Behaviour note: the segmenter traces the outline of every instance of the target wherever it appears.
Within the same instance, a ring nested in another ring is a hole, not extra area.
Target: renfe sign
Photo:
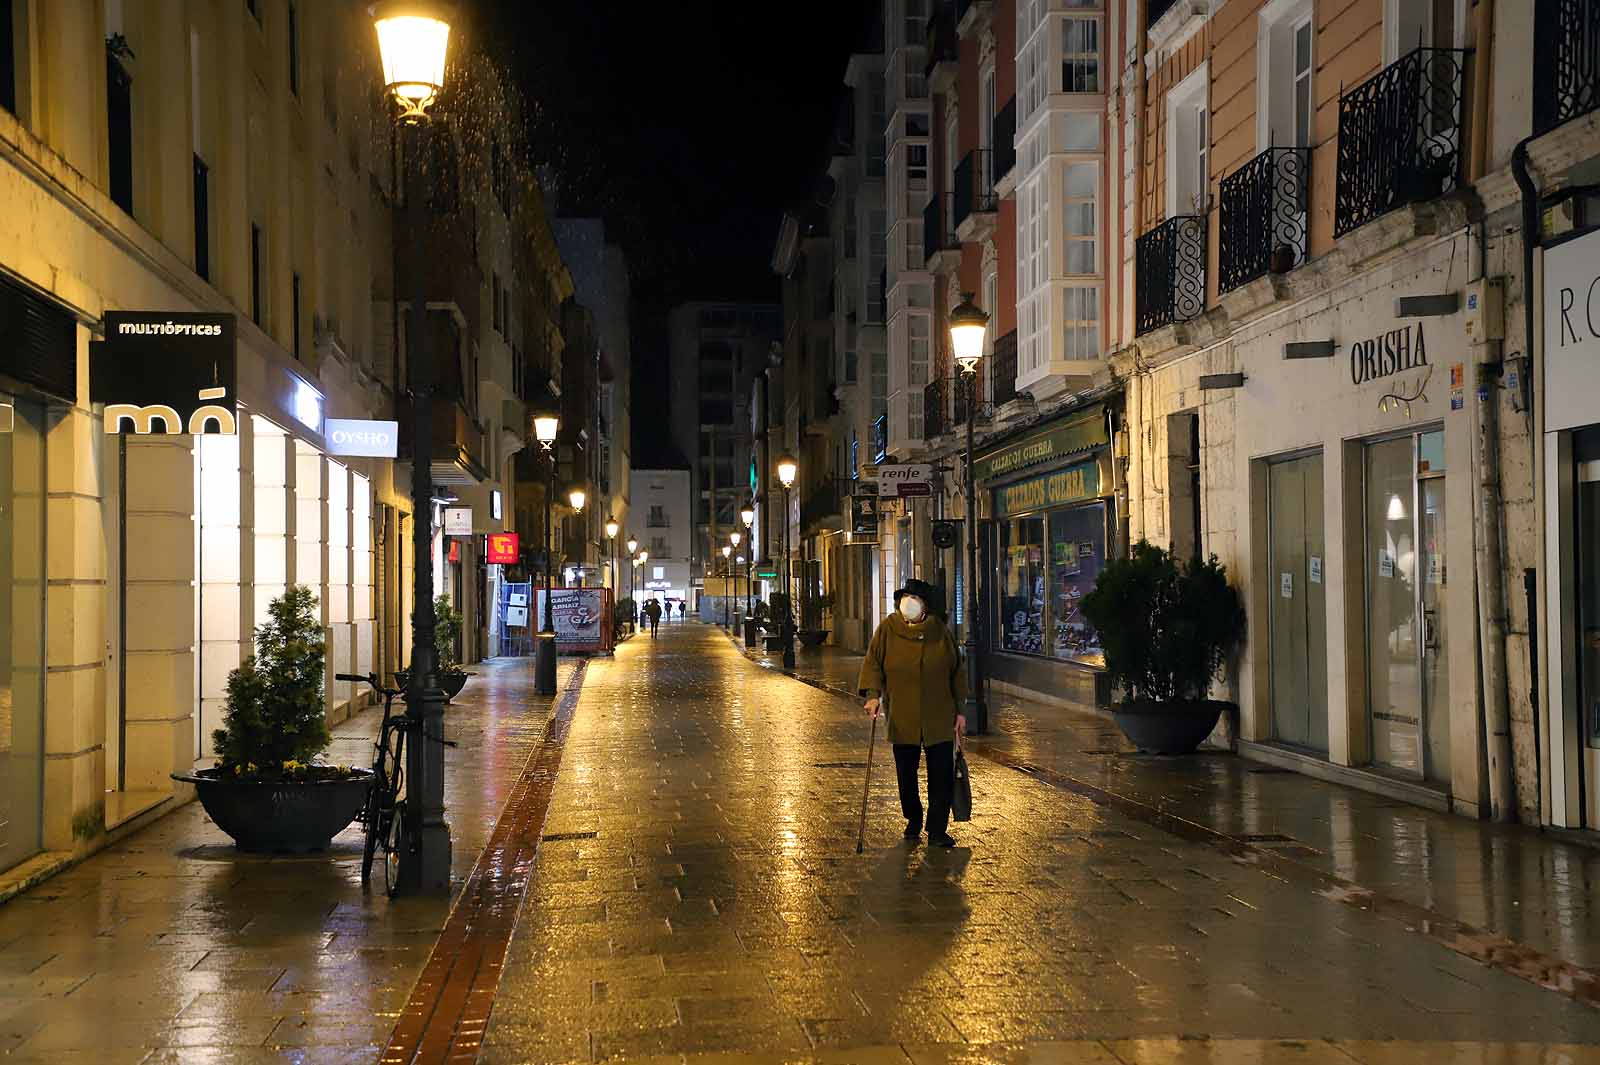
[[[932,466],[928,464],[884,464],[877,467],[878,492],[880,497],[899,498],[915,496],[930,496],[932,492]]]
[[[336,456],[392,458],[397,457],[398,421],[383,421],[336,419],[328,418],[326,422],[325,435],[329,453]]]
[[[104,425],[108,433],[171,434],[236,433],[236,333],[233,315],[142,311],[115,311],[105,314],[106,340],[90,345],[90,400],[105,404]]]
[[[1544,354],[1546,386],[1543,390],[1546,432],[1553,432],[1600,422],[1600,232],[1594,232],[1544,251]]]

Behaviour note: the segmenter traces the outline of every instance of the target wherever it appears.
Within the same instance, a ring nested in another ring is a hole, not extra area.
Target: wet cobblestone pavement
[[[361,891],[359,831],[346,830],[326,854],[294,858],[241,855],[193,802],[129,838],[0,906],[0,1060],[55,1065],[326,1063],[375,1062],[445,922],[449,903],[443,899],[391,900]],[[532,696],[530,660],[507,660],[472,667],[477,674],[447,712],[445,734],[461,746],[447,752],[447,801],[454,838],[453,877],[457,889],[483,848],[518,771],[541,740],[552,700]],[[329,759],[367,764],[381,711],[373,707],[337,729]]]
[[[625,645],[614,660],[591,663],[562,761],[531,885],[496,998],[481,1061],[503,1063],[621,1060],[690,1062],[1270,1062],[1600,1062],[1597,1009],[1466,957],[1391,914],[1371,912],[1244,856],[1161,829],[1110,806],[982,757],[972,763],[976,820],[955,828],[960,846],[947,853],[904,844],[892,776],[879,758],[870,800],[867,853],[853,853],[868,724],[846,700],[749,663],[718,629],[689,625]]]

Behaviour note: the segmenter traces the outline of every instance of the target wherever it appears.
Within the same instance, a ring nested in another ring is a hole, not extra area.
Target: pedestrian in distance
[[[685,622],[687,609],[686,601],[680,600],[678,604],[678,609],[680,622]]]
[[[941,591],[922,580],[913,579],[895,593],[896,610],[879,625],[872,638],[857,681],[868,714],[875,719],[887,711],[889,738],[893,746],[902,811],[907,821],[905,839],[918,840],[924,826],[924,811],[917,778],[922,756],[926,752],[928,791],[926,826],[930,844],[947,848],[956,844],[947,832],[954,786],[954,753],[964,734],[966,722],[960,711],[967,694],[960,650],[944,618]]]
[[[650,627],[652,637],[656,636],[662,612],[660,601],[653,598],[646,605],[645,611]]]

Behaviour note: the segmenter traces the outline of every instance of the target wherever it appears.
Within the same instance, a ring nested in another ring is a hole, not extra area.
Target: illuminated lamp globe
[[[574,486],[568,493],[568,498],[571,506],[575,511],[580,512],[583,510],[586,499],[586,491],[581,487]]]
[[[740,518],[742,522],[747,529],[752,527],[755,519],[755,511],[753,505],[748,503],[740,510]]]
[[[451,15],[451,5],[433,0],[386,0],[369,8],[377,35],[385,85],[403,109],[403,118],[414,121],[426,118],[426,111],[444,87]]]
[[[950,312],[949,323],[953,356],[962,373],[974,374],[982,357],[989,316],[973,302],[972,293],[965,293],[962,301]]]
[[[614,539],[620,530],[620,524],[613,519],[607,521],[604,527],[606,535],[608,539]]]
[[[796,480],[798,469],[798,462],[792,457],[785,455],[778,460],[777,467],[777,475],[781,484],[786,488],[792,487]]]
[[[635,537],[630,536],[626,543],[626,545],[629,555],[632,556],[636,554],[638,550],[638,541]]]

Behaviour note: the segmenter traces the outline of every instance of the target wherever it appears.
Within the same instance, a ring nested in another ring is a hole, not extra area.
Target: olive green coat
[[[966,686],[958,646],[944,622],[933,616],[913,626],[896,611],[877,627],[860,670],[858,687],[865,696],[882,696],[889,719],[889,737],[894,744],[935,744],[954,740],[954,721],[966,696]]]

